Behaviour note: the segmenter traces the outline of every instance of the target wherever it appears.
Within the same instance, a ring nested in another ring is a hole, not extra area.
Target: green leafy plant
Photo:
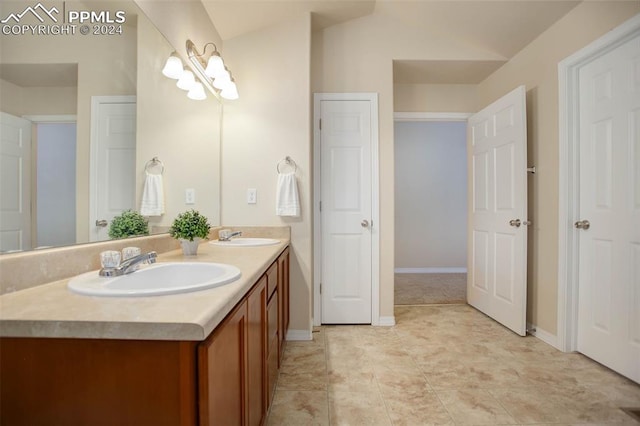
[[[211,226],[205,216],[201,215],[198,211],[190,210],[178,215],[174,221],[169,231],[171,236],[177,239],[183,239],[191,241],[194,241],[194,238],[200,238],[207,239]]]
[[[125,238],[132,236],[149,235],[149,229],[147,220],[139,213],[131,210],[125,210],[119,215],[113,218],[110,224],[108,234],[111,239]]]

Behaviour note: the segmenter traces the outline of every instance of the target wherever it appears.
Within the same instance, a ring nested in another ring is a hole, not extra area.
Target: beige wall
[[[0,111],[2,111],[16,116],[33,115],[75,115],[77,108],[77,87],[21,87],[4,80],[0,80]]]
[[[165,62],[174,49],[145,16],[140,16],[138,24],[137,141],[136,149],[137,205],[139,209],[145,176],[144,165],[155,156],[164,163],[163,181],[165,198],[165,215],[158,217],[149,217],[150,226],[170,226],[179,213],[193,208],[206,216],[213,225],[220,224],[220,141],[222,106],[214,96],[207,92],[208,98],[199,102],[186,97],[186,92],[176,87],[176,81],[165,77],[161,72]],[[188,187],[195,190],[195,204],[185,205],[185,191]]]
[[[449,112],[464,113],[475,112],[477,107],[477,85],[473,84],[394,84],[394,112]]]
[[[510,61],[478,85],[478,109],[490,103],[520,84],[526,85],[527,92],[529,163],[537,168],[537,173],[529,178],[529,218],[534,222],[529,236],[528,305],[528,321],[551,334],[557,333],[558,240],[558,177],[559,173],[558,154],[558,62],[631,17],[640,12],[640,2],[611,1],[601,2],[588,2],[579,5],[520,52]]]
[[[226,226],[241,225],[291,225],[291,330],[311,331],[312,269],[312,213],[311,206],[312,190],[310,83],[310,56],[311,16],[306,14],[286,23],[225,41],[223,55],[236,80],[240,96],[238,100],[225,103],[224,112],[222,159],[222,224]],[[301,218],[280,217],[275,215],[276,164],[286,156],[290,156],[298,166],[297,175],[301,206]],[[257,188],[257,204],[246,204],[246,192],[248,188]]]

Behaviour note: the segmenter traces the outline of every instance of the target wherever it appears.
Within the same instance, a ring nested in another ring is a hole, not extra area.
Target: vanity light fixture
[[[195,100],[203,100],[207,98],[204,88],[203,84],[200,82],[195,82],[194,84],[189,91],[187,95],[188,98]]]
[[[184,70],[181,75],[176,84],[177,87],[183,90],[189,91],[195,84],[196,83],[194,75],[192,71],[188,70]]]
[[[182,74],[183,70],[183,65],[181,59],[178,57],[177,52],[174,51],[169,58],[168,58],[162,71],[162,74],[169,78],[176,79],[176,80],[180,78]]]
[[[226,99],[233,100],[239,97],[236,85],[217,50],[217,46],[211,42],[205,44],[202,53],[199,53],[195,45],[191,40],[186,40],[186,46],[187,54],[195,72],[198,76],[200,80],[209,91]],[[207,59],[206,52],[208,46],[213,46],[213,51]]]

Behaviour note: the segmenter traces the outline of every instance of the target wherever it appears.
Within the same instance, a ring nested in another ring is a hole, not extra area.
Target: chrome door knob
[[[579,221],[575,222],[575,228],[579,229],[588,230],[590,227],[590,222],[587,220],[581,220],[583,221]]]
[[[369,226],[369,221],[365,219],[366,220],[362,220],[361,225],[364,228],[368,228]]]
[[[519,227],[521,226],[521,222],[520,219],[514,219],[509,221],[509,225],[515,227]]]
[[[106,220],[96,220],[95,224],[97,228],[98,227],[106,227],[108,225],[108,221]]]

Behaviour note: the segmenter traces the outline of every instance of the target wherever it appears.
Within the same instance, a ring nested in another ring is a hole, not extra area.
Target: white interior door
[[[469,198],[468,272],[467,293],[468,303],[522,336],[526,335],[526,321],[527,219],[527,180],[525,87],[521,86],[468,119],[468,129],[470,184]]]
[[[581,68],[579,73],[580,91],[580,191],[579,216],[576,226],[579,230],[579,256],[578,351],[640,383],[640,81],[637,76],[640,65],[640,35],[636,37]]]
[[[321,104],[321,188],[322,270],[321,299],[322,305],[322,323],[344,324],[371,323],[372,319],[372,178],[371,155],[371,102],[362,100],[335,101],[323,100]]]
[[[0,112],[0,252],[20,250],[27,250],[31,248],[31,128],[32,123],[28,120],[5,113]]]
[[[115,216],[128,209],[135,209],[136,178],[135,171],[136,143],[136,98],[132,96],[108,97],[92,97],[92,133],[91,174],[92,178],[90,200],[90,241],[100,241],[108,239],[108,225]]]

